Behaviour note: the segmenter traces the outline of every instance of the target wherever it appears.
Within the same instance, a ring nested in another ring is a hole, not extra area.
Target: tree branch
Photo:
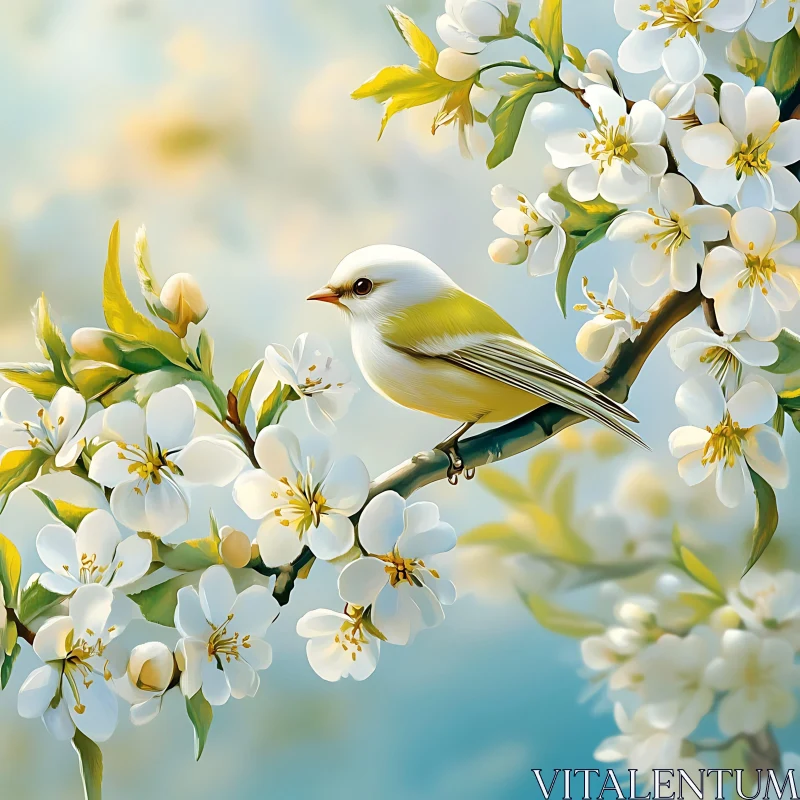
[[[698,285],[691,292],[671,292],[664,296],[651,312],[650,317],[635,340],[623,342],[615,351],[604,368],[587,382],[618,402],[626,402],[632,385],[654,348],[674,326],[700,305],[701,295]],[[538,446],[560,431],[587,418],[556,405],[548,403],[529,413],[493,429],[459,442],[459,451],[466,468],[475,468],[507,458]],[[388,490],[393,490],[406,497],[424,486],[447,477],[448,458],[442,451],[432,450],[420,453],[377,478],[371,485],[370,498]]]

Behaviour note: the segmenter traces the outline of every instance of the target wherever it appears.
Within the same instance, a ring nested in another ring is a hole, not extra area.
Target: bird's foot
[[[452,485],[457,485],[459,476],[463,474],[466,480],[472,480],[475,475],[475,467],[466,468],[458,450],[457,442],[444,442],[435,447],[442,452],[448,457],[449,463],[447,471],[447,476],[448,482]]]

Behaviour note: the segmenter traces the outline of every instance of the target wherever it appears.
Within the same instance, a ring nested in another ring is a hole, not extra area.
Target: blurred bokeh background
[[[156,272],[162,279],[179,270],[194,273],[212,306],[205,323],[217,343],[216,373],[225,387],[272,342],[290,344],[303,330],[322,332],[354,370],[345,324],[336,311],[304,302],[349,251],[370,243],[391,242],[419,249],[443,266],[464,288],[492,303],[535,343],[583,377],[596,371],[575,353],[575,333],[586,317],[572,312],[565,322],[554,303],[551,279],[530,280],[522,268],[494,265],[485,250],[494,237],[490,188],[502,181],[533,195],[544,188],[544,150],[532,126],[526,124],[514,158],[490,174],[481,160],[463,161],[449,127],[430,137],[430,115],[413,113],[392,120],[381,143],[376,141],[381,110],[373,103],[350,101],[349,92],[381,66],[410,59],[380,0],[231,0],[226,3],[141,0],[2,1],[0,67],[5,123],[0,129],[0,361],[37,360],[28,309],[44,291],[65,333],[101,322],[101,278],[109,230],[119,217],[130,295],[137,294],[131,249],[137,226],[146,223]],[[576,644],[541,630],[509,591],[513,575],[455,555],[450,563],[462,596],[439,630],[425,632],[408,648],[385,647],[377,672],[365,683],[325,684],[309,668],[294,622],[309,609],[337,603],[334,568],[317,565],[270,632],[276,656],[254,701],[233,701],[218,711],[201,763],[194,764],[191,728],[179,697],[171,696],[157,722],[137,730],[126,719],[106,746],[106,797],[478,798],[526,797],[534,790],[530,768],[592,767],[594,746],[614,729],[609,710],[579,703],[585,688]],[[49,739],[41,724],[16,717],[16,690],[34,659],[26,648],[0,704],[3,797],[79,797],[79,780],[72,748]],[[361,388],[334,441],[338,452],[356,452],[377,475],[449,433],[449,424],[389,405],[355,376]],[[647,365],[630,399],[653,450],[650,473],[672,485],[676,469],[665,444],[668,432],[682,422],[672,400],[680,377],[662,346]],[[611,0],[564,0],[566,38],[587,51],[599,45],[614,54],[624,32],[614,24]],[[438,503],[459,532],[505,514],[499,502],[475,484],[434,485],[419,495]],[[28,492],[15,496],[0,522],[23,552],[25,576],[40,569],[33,541],[47,514]],[[601,463],[586,456],[577,504],[611,503],[619,474],[637,474],[639,453]],[[604,288],[615,266],[627,275],[628,254],[601,242],[581,255],[574,270]],[[440,0],[403,0],[402,8],[433,36]],[[752,509],[748,498],[738,518],[722,517],[714,523],[739,551]],[[224,490],[210,496],[223,523],[246,525]],[[796,525],[798,509],[790,490],[779,493],[784,539]],[[291,408],[284,420],[301,432],[308,429],[301,408]],[[797,466],[797,436],[786,435],[791,461]],[[517,457],[506,468],[524,475],[526,457]],[[192,535],[202,534],[205,507],[200,507]],[[578,301],[577,274],[568,301]],[[642,308],[654,297],[635,297]]]

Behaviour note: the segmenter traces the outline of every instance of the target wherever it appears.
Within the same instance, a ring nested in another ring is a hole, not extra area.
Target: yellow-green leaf
[[[593,200],[585,202],[575,201],[562,184],[558,184],[549,191],[550,198],[564,206],[568,215],[563,225],[566,232],[581,236],[585,236],[603,223],[611,220],[618,216],[622,209],[615,205],[604,200],[599,196]]]
[[[165,626],[174,627],[174,617],[177,604],[177,594],[180,588],[193,584],[199,579],[199,574],[187,572],[130,596],[133,601],[137,603],[144,617],[149,621]]]
[[[46,452],[38,448],[30,450],[14,449],[6,450],[0,457],[0,494],[4,499],[1,506],[13,491],[33,479],[38,475],[40,467],[50,458]]]
[[[40,400],[50,401],[62,385],[57,379],[51,365],[35,363],[5,363],[0,366],[0,376],[9,382],[21,387]]]
[[[31,582],[22,590],[19,611],[19,616],[24,625],[28,625],[37,617],[54,606],[62,600],[62,596],[54,593],[42,587],[38,579]]]
[[[773,48],[768,67],[766,85],[776,96],[779,103],[785,98],[789,96],[800,80],[800,34],[794,26],[789,32],[776,42]]]
[[[718,579],[710,568],[709,568],[690,550],[682,544],[679,549],[679,553],[681,561],[685,569],[690,576],[701,585],[719,597],[724,597],[725,593]]]
[[[119,221],[113,225],[109,241],[108,253],[103,282],[103,309],[107,325],[113,331],[130,336],[153,347],[164,355],[174,364],[182,367],[186,367],[186,354],[179,339],[171,333],[159,328],[150,320],[136,310],[126,294],[121,277],[119,259]]]
[[[436,48],[431,40],[416,24],[410,17],[400,11],[395,7],[389,5],[387,9],[398,31],[406,43],[419,59],[420,64],[434,70],[438,60],[438,54]]]
[[[496,467],[485,467],[477,473],[478,481],[484,488],[503,501],[512,504],[529,503],[531,498],[524,485],[511,475]]]
[[[515,79],[513,83],[516,87],[510,95],[502,97],[489,117],[489,124],[494,136],[494,144],[486,160],[487,166],[491,169],[503,162],[512,154],[530,103],[535,94],[551,91],[559,87],[552,77],[538,71],[529,73],[503,77],[507,83],[512,83],[511,76]]]
[[[72,384],[69,368],[70,354],[61,331],[52,319],[50,307],[43,293],[33,308],[33,317],[36,343],[42,353],[52,363],[55,379],[62,385],[68,386]]]
[[[531,458],[528,468],[528,484],[530,493],[534,500],[540,501],[545,495],[553,478],[563,459],[563,453],[555,449],[549,449],[535,455]]]
[[[724,598],[714,594],[707,594],[696,592],[679,592],[678,598],[682,604],[689,608],[693,613],[692,618],[686,623],[692,626],[705,622],[708,618],[716,609],[721,607],[725,602]]]
[[[157,547],[158,557],[165,565],[171,569],[184,572],[207,568],[209,566],[222,563],[222,559],[219,553],[218,546],[219,540],[211,536],[200,539],[189,540],[173,547],[159,541]]]
[[[538,21],[538,36],[545,54],[553,66],[555,72],[559,68],[564,51],[564,43],[562,29],[562,0],[541,0]]]
[[[757,562],[769,544],[777,528],[778,522],[778,511],[776,498],[773,488],[757,473],[750,468],[750,475],[753,483],[756,500],[756,519],[753,532],[751,552],[746,566],[743,575],[747,573]]]
[[[76,531],[78,526],[84,517],[96,509],[76,505],[60,499],[53,499],[43,492],[35,488],[31,488],[32,492],[43,504],[53,517],[74,531]]]
[[[522,597],[525,603],[538,623],[546,629],[558,634],[569,637],[582,639],[589,636],[603,634],[605,627],[602,622],[580,614],[552,603],[539,595],[532,594]]]
[[[82,359],[73,359],[72,365],[73,377],[76,387],[82,396],[87,400],[98,400],[121,385],[133,375],[131,371],[117,365],[94,361],[89,361]]]
[[[17,642],[14,646],[10,654],[5,657],[2,661],[2,666],[0,669],[0,688],[5,689],[11,676],[14,664],[21,651],[21,645]]]
[[[207,738],[213,719],[213,709],[200,690],[191,698],[186,698],[185,702],[187,714],[194,728],[195,740],[195,754],[196,760],[199,760],[203,752]]]
[[[77,728],[72,741],[75,750],[78,755],[84,791],[85,800],[101,800],[102,796],[103,761],[102,753],[98,745],[82,733]]]
[[[470,546],[489,546],[504,555],[517,554],[534,554],[542,552],[535,542],[528,534],[507,523],[489,522],[478,526],[464,533],[459,536],[459,547]]]
[[[763,367],[766,371],[776,374],[789,374],[800,370],[800,336],[785,327],[772,342],[778,347],[778,357],[774,363]],[[800,396],[800,391],[796,390],[792,392],[787,392],[782,395],[788,398]],[[800,407],[800,400],[797,405]]]
[[[568,281],[572,266],[578,250],[576,239],[571,235],[567,234],[565,248],[560,261],[555,283],[555,295],[557,304],[563,315],[566,319],[566,304]]]
[[[262,403],[256,415],[256,434],[269,425],[278,423],[283,413],[291,402],[300,398],[290,386],[281,384],[279,381],[272,391]]]
[[[4,602],[6,606],[17,608],[18,593],[21,570],[21,558],[17,547],[4,535],[0,534],[0,585],[2,585]]]
[[[261,359],[251,368],[246,378],[237,392],[237,404],[240,421],[244,421],[249,408],[253,390],[264,365],[264,360]]]

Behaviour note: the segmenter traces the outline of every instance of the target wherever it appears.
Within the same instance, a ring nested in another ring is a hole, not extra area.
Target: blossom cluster
[[[82,756],[115,733],[120,699],[129,705],[133,724],[146,724],[158,715],[166,692],[182,692],[195,731],[199,758],[212,718],[211,707],[255,695],[273,656],[266,634],[289,598],[292,582],[306,577],[315,560],[335,562],[341,610],[316,609],[297,621],[296,634],[306,639],[310,668],[327,681],[368,678],[376,668],[382,642],[403,646],[444,620],[443,606],[455,602],[455,586],[437,571],[435,559],[455,546],[456,536],[432,502],[409,502],[392,490],[371,493],[368,469],[356,455],[333,458],[329,438],[357,391],[346,369],[320,337],[303,333],[290,348],[270,344],[263,359],[239,375],[227,393],[218,387],[213,374],[213,342],[205,329],[195,329],[209,311],[198,285],[188,273],[171,277],[161,289],[152,270],[144,229],[137,234],[134,252],[143,298],[153,319],[140,315],[122,288],[115,226],[104,281],[104,308],[109,329],[78,329],[68,345],[43,298],[34,309],[36,336],[47,362],[3,365],[0,374],[13,385],[0,395],[0,505],[22,490],[34,492],[54,519],[36,534],[36,550],[44,568],[21,587],[20,559],[14,544],[0,536],[2,683],[4,688],[24,637],[42,662],[20,685],[17,707],[22,718],[40,718],[57,739],[72,740]],[[120,636],[132,621],[141,619],[177,630],[174,647],[156,640],[125,647]],[[219,524],[214,508],[214,490],[226,490],[249,524]],[[281,419],[291,403],[303,408],[316,434],[302,441]],[[37,480],[46,473],[70,473],[74,481],[60,494]],[[198,534],[191,510],[199,501],[209,509],[210,529]],[[257,381],[271,370],[275,387],[256,403]],[[95,500],[90,508],[79,503],[81,482]]]

